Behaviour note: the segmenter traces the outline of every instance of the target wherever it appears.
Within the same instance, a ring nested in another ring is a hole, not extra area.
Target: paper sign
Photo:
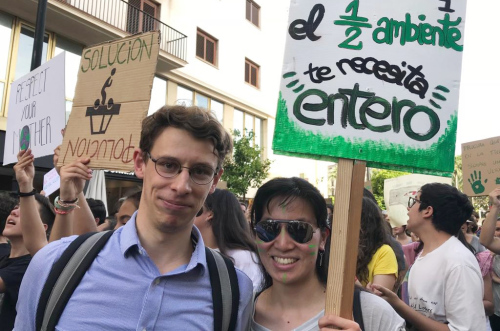
[[[149,32],[90,47],[83,50],[73,106],[69,119],[58,162],[59,166],[70,163],[79,158],[91,158],[89,166],[94,169],[104,169],[130,171],[133,169],[133,151],[139,144],[142,120],[146,116],[150,102],[151,92],[159,51],[159,32]]]
[[[442,183],[451,185],[451,178],[440,177],[436,176],[415,174],[412,174],[384,180],[384,199],[390,222],[393,227],[398,226],[406,225],[408,218],[407,214],[408,210],[407,211],[409,197],[413,197],[416,196],[420,188],[427,183]]]
[[[462,163],[463,191],[469,196],[483,196],[487,195],[497,187],[500,187],[500,137],[496,137],[488,139],[466,143],[462,144]]]
[[[53,154],[54,149],[62,142],[61,130],[65,125],[65,53],[62,53],[24,76],[18,79],[11,84],[3,162],[4,165],[10,163],[17,162],[17,154],[22,149],[31,148],[35,157],[39,157]]]
[[[457,124],[457,113],[462,57],[466,0],[447,1],[433,0],[416,1],[411,0],[363,1],[356,0],[316,1],[296,0],[291,3],[273,146],[274,153],[328,160],[347,158],[367,161],[367,166],[450,176],[453,171]]]
[[[48,196],[60,188],[60,177],[55,168],[54,167],[51,171],[47,172],[44,176],[43,187],[43,192],[44,190],[46,196]]]

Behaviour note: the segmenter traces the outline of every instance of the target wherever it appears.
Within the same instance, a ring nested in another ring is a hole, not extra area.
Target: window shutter
[[[206,42],[206,61],[211,62],[209,63],[215,64],[215,56],[214,58],[215,50],[215,44],[211,41],[207,39]]]
[[[205,39],[202,35],[198,34],[197,36],[196,51],[196,56],[201,57],[199,58],[204,58],[205,49],[204,45],[205,41]]]

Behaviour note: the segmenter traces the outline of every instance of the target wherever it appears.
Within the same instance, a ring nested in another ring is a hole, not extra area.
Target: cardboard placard
[[[54,168],[48,172],[44,175],[43,186],[43,192],[44,190],[46,196],[48,196],[60,188],[60,177],[55,168]]]
[[[384,182],[384,199],[390,223],[392,227],[399,227],[407,224],[408,218],[408,203],[409,197],[414,197],[422,186],[428,183],[442,183],[451,185],[451,178],[427,175],[415,174],[408,175],[387,179]]]
[[[274,153],[327,160],[342,158],[365,160],[369,167],[395,169],[411,172],[450,176],[453,171],[457,124],[457,114],[462,57],[466,1],[413,0],[361,1],[357,0],[315,1],[298,0],[291,3],[273,146]]]
[[[3,165],[17,162],[17,154],[22,149],[31,148],[35,157],[39,157],[53,154],[54,149],[62,142],[61,130],[65,125],[65,53],[62,53],[29,73],[13,82],[11,86],[8,113],[3,161]]]
[[[463,191],[469,196],[483,196],[487,195],[496,188],[500,186],[500,137],[486,139],[462,144],[462,163]]]
[[[133,151],[139,144],[142,120],[147,115],[159,51],[159,31],[154,31],[136,35],[90,47],[83,50],[74,101],[63,142],[58,166],[70,163],[79,158],[91,158],[89,166],[94,169],[104,169],[130,171],[133,169]]]

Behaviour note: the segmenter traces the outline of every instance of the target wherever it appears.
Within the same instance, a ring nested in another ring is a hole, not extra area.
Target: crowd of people
[[[408,199],[408,225],[391,227],[387,214],[381,210],[372,194],[365,190],[363,195],[352,319],[325,313],[326,290],[334,217],[334,205],[326,203],[320,192],[306,180],[298,178],[275,178],[261,185],[250,207],[229,191],[216,188],[223,172],[222,163],[232,152],[232,138],[211,113],[198,107],[166,106],[144,119],[139,146],[134,153],[134,174],[143,181],[142,188],[116,201],[116,213],[107,214],[103,201],[85,198],[83,190],[86,182],[92,178],[91,159],[79,159],[58,169],[61,178],[59,196],[52,202],[33,188],[35,154],[29,149],[20,151],[14,168],[20,191],[0,194],[0,330],[299,330],[473,330],[500,330],[500,188],[490,193],[491,208],[479,233],[472,205],[467,196],[450,185],[431,183],[422,186],[416,195]],[[61,151],[58,147],[53,155],[55,165]]]

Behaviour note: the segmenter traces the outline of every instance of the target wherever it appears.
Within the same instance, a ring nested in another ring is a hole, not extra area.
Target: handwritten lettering
[[[50,67],[48,67],[28,78],[17,85],[16,94],[16,98],[15,100],[16,104],[22,102],[29,100],[29,99],[45,92],[46,90],[47,72]]]
[[[47,144],[51,143],[51,116],[46,117],[26,125],[29,126],[29,131],[31,135],[30,140],[30,146],[43,146]],[[22,127],[17,132],[15,131],[12,132],[13,136],[12,143],[12,153],[17,153],[19,150],[19,138],[21,135]]]
[[[306,38],[306,37],[312,41],[318,40],[322,37],[314,34],[315,31],[321,22],[324,16],[325,10],[324,6],[321,4],[317,4],[311,9],[307,22],[303,19],[298,19],[293,21],[290,25],[288,30],[291,37],[296,40],[302,40]]]
[[[132,133],[129,137],[128,145],[126,145],[125,140],[121,138],[117,140],[113,139],[97,139],[77,138],[76,142],[71,139],[68,143],[68,147],[64,155],[63,161],[64,163],[68,156],[72,158],[85,156],[94,159],[121,160],[122,163],[126,164],[131,162],[135,146],[132,145]]]
[[[343,67],[344,64],[348,64],[353,71],[370,75],[373,74],[376,78],[386,82],[399,85],[403,85],[410,92],[418,95],[421,99],[425,98],[429,85],[425,79],[425,75],[421,72],[422,68],[422,65],[415,67],[408,65],[403,61],[401,66],[408,68],[410,72],[407,77],[407,71],[400,69],[399,66],[390,64],[386,61],[380,61],[372,57],[365,58],[359,57],[350,59],[342,59],[336,63],[337,66],[342,73],[346,76],[346,72]]]
[[[316,126],[330,125],[334,125],[335,105],[335,101],[339,99],[342,103],[342,108],[340,118],[342,128],[346,128],[348,124],[353,128],[357,130],[361,130],[368,129],[374,132],[386,132],[392,129],[394,133],[399,133],[401,128],[401,113],[404,108],[408,108],[402,120],[405,134],[410,138],[416,141],[427,141],[436,135],[440,128],[440,123],[439,116],[431,109],[425,106],[417,105],[412,100],[403,100],[399,101],[394,97],[391,103],[371,92],[360,91],[357,82],[352,89],[339,89],[338,93],[329,95],[321,90],[315,89],[310,89],[303,92],[296,99],[293,106],[293,113],[296,118],[303,123]],[[412,121],[413,117],[420,113],[427,115],[429,119],[430,126],[427,132],[421,133],[415,132],[412,127]],[[307,111],[316,112],[327,109],[326,118],[316,119],[310,118],[304,115],[303,110]],[[370,119],[375,120],[382,120],[387,118],[391,115],[391,124],[379,125],[374,125]],[[366,99],[359,108],[359,116],[361,123],[357,122],[356,111],[357,99]],[[314,103],[304,102],[311,96],[319,97],[320,103]],[[376,105],[382,106],[382,112],[377,112],[372,108]]]
[[[309,75],[310,79],[313,83],[320,83],[335,78],[335,75],[329,76],[330,77],[326,76],[331,73],[331,69],[330,68],[325,66],[319,67],[313,67],[311,62],[309,65],[309,70],[303,73],[306,75]]]
[[[154,42],[153,38],[153,34],[151,34],[151,40],[147,41],[139,36],[132,41],[116,43],[106,46],[101,46],[101,48],[89,49],[85,50],[83,57],[81,68],[81,71],[85,73],[89,70],[96,70],[104,69],[115,64],[129,63],[129,61],[141,61],[144,56],[151,57],[151,50]]]
[[[417,42],[421,45],[431,45],[435,46],[437,41],[438,46],[452,49],[459,52],[463,52],[463,45],[456,44],[462,38],[460,30],[456,28],[461,22],[462,18],[458,17],[455,21],[450,21],[450,15],[446,13],[443,20],[438,19],[439,26],[433,26],[427,23],[419,23],[418,25],[412,22],[411,14],[407,13],[404,21],[399,21],[385,17],[379,19],[377,23],[378,28],[374,29],[372,36],[375,43],[392,45],[395,38],[399,37],[400,43],[403,47],[407,42]],[[417,17],[421,21],[425,21],[426,16],[422,14]]]

